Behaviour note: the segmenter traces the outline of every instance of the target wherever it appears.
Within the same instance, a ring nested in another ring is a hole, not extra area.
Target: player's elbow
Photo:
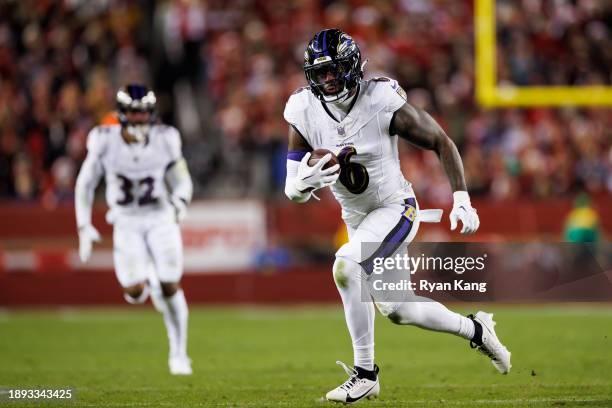
[[[432,150],[439,155],[446,151],[451,151],[456,148],[456,146],[452,139],[445,133],[442,131],[436,135]]]

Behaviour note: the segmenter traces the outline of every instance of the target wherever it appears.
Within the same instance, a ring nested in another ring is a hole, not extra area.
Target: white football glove
[[[170,198],[170,202],[174,208],[175,212],[175,218],[177,223],[181,222],[186,218],[187,214],[187,204],[185,201],[178,197],[173,196]]]
[[[101,237],[99,233],[95,227],[91,224],[87,224],[79,228],[78,232],[79,238],[79,255],[82,262],[85,263],[89,260],[92,250],[93,242],[101,242]]]
[[[330,160],[332,156],[328,154],[324,156],[312,167],[308,165],[308,161],[311,156],[309,151],[302,159],[299,164],[297,176],[295,182],[296,189],[301,192],[318,190],[318,189],[333,185],[337,180],[340,173],[336,173],[340,168],[339,163],[326,169],[322,169]]]
[[[457,221],[460,220],[463,225],[461,232],[463,234],[472,234],[478,230],[480,223],[478,215],[475,209],[471,205],[470,199],[468,193],[465,191],[457,191],[453,193],[454,203],[450,216],[451,230],[455,230],[457,226]]]

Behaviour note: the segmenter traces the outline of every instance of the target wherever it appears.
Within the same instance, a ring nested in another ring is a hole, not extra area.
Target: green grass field
[[[74,388],[76,399],[69,402],[45,401],[9,402],[6,394],[0,396],[0,406],[31,407],[63,406],[80,407],[321,407],[333,405],[322,400],[325,392],[347,378],[335,360],[352,363],[351,348],[340,307],[254,308],[192,308],[189,345],[195,372],[191,377],[171,377],[167,371],[165,332],[161,317],[150,308],[1,312],[0,317],[0,388]],[[359,406],[384,407],[461,406],[612,407],[612,306],[592,305],[485,308],[496,313],[499,335],[513,353],[513,371],[507,376],[499,375],[485,358],[469,349],[467,342],[450,335],[428,332],[412,327],[401,327],[377,317],[377,361],[381,368],[381,395],[378,400],[361,402]]]

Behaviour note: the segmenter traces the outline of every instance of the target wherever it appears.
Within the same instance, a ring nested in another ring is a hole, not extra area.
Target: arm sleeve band
[[[297,151],[289,151],[287,154],[287,159],[290,160],[300,162],[307,152],[306,150],[301,150]]]

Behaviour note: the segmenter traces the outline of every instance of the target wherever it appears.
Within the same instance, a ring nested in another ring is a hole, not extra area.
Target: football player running
[[[87,146],[88,153],[77,178],[75,196],[75,203],[79,242],[79,254],[82,261],[87,262],[91,255],[93,242],[100,241],[100,235],[92,224],[91,215],[94,192],[102,176],[106,183],[106,199],[109,209],[106,218],[113,226],[114,264],[116,275],[123,290],[126,301],[131,304],[142,304],[150,295],[155,308],[162,313],[169,340],[169,370],[174,375],[192,375],[191,361],[187,355],[188,308],[180,282],[183,270],[182,242],[179,223],[185,216],[192,194],[192,182],[182,152],[179,132],[174,127],[157,124],[155,112],[156,98],[153,92],[142,85],[132,84],[119,90],[116,99],[120,124],[94,127],[88,135]],[[155,272],[154,277],[148,273],[150,265]]]
[[[338,362],[350,377],[344,383],[327,393],[326,398],[331,401],[350,403],[377,396],[380,390],[379,369],[374,360],[374,302],[382,314],[394,323],[454,334],[469,341],[471,346],[489,357],[497,370],[505,375],[510,369],[510,353],[496,335],[491,314],[481,312],[465,317],[432,300],[420,297],[408,302],[383,302],[361,301],[361,278],[372,273],[371,259],[384,252],[388,255],[389,244],[396,244],[394,250],[414,239],[420,222],[436,221],[430,212],[420,210],[409,182],[405,180],[400,168],[397,143],[399,137],[422,149],[432,150],[436,153],[449,179],[453,192],[454,204],[450,214],[451,230],[462,224],[461,233],[470,235],[479,228],[479,219],[467,192],[462,162],[456,146],[431,116],[407,103],[405,93],[395,80],[387,78],[363,79],[363,68],[359,47],[349,35],[337,29],[326,29],[316,34],[307,46],[304,57],[304,70],[309,86],[296,91],[287,101],[284,116],[289,125],[289,136],[285,193],[293,201],[303,203],[310,199],[315,190],[329,186],[342,208],[342,217],[348,229],[349,241],[337,251],[333,269],[333,277],[343,302],[346,321],[353,345],[354,368]],[[324,167],[332,155],[326,155],[311,167],[308,163],[313,149],[327,149],[337,154],[340,164]],[[362,255],[361,244],[370,242],[381,246],[370,256]]]

